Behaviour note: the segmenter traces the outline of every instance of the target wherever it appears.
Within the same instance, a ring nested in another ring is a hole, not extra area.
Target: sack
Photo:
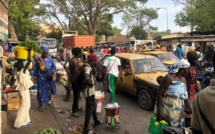
[[[163,134],[185,134],[185,132],[183,128],[179,128],[170,126],[166,127],[163,129]]]
[[[43,57],[39,57],[39,65],[41,72],[46,72],[46,67],[44,62],[42,58]]]
[[[154,116],[152,116],[150,120],[150,124],[148,128],[148,132],[151,134],[163,134],[163,129],[168,126],[168,123],[163,120],[159,122],[156,121],[156,117]]]
[[[83,65],[82,65],[76,75],[76,79],[75,77],[76,80],[75,80],[77,84],[79,91],[82,92],[86,89],[88,85],[86,80],[85,79],[85,67],[89,66],[90,65],[85,64]],[[92,72],[93,71],[89,72],[92,73]],[[92,75],[91,73],[90,76]]]

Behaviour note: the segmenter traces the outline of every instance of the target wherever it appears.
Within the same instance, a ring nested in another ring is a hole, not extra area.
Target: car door
[[[131,67],[130,60],[126,59],[120,58],[121,63],[122,75],[122,80],[120,76],[118,78],[118,83],[122,88],[123,86],[123,90],[125,90],[127,92],[132,92],[133,90],[133,77]]]

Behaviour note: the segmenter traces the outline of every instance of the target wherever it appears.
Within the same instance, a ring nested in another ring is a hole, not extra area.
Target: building
[[[5,41],[9,40],[8,39],[8,4],[9,0],[0,0],[0,40]]]

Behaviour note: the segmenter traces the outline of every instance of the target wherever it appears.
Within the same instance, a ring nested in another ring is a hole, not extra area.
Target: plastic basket
[[[14,53],[17,59],[20,59],[27,60],[28,56],[28,52],[25,47],[17,46],[14,48]],[[31,59],[33,57],[34,53],[33,49],[32,51],[31,49]]]

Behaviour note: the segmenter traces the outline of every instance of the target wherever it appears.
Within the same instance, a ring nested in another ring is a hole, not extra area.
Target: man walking
[[[98,125],[100,125],[104,123],[98,119],[96,113],[96,108],[95,91],[95,84],[93,72],[94,72],[93,69],[95,69],[96,65],[97,59],[96,57],[89,57],[88,62],[89,63],[85,63],[84,72],[84,80],[82,81],[86,81],[87,85],[87,87],[83,92],[84,95],[86,99],[86,111],[85,118],[84,129],[83,134],[91,134],[95,133],[93,131],[89,129],[89,125],[91,116],[93,115],[94,123],[94,127]]]
[[[79,112],[83,109],[80,108],[80,110],[78,104],[80,96],[80,92],[77,85],[76,77],[78,76],[79,68],[79,57],[81,56],[81,52],[82,52],[80,48],[74,48],[73,54],[74,54],[73,58],[70,61],[69,66],[69,70],[70,70],[68,83],[70,83],[71,81],[73,92],[73,101],[72,112],[71,116],[76,117],[80,117],[80,114],[77,112]]]
[[[120,59],[115,56],[116,51],[114,46],[111,50],[111,56],[106,58],[103,64],[106,68],[108,77],[109,85],[111,97],[111,102],[116,102],[115,92],[116,88],[117,78],[119,74],[120,71],[121,81],[122,79],[121,64]]]
[[[177,50],[176,48],[175,53],[179,60],[183,59],[184,57],[184,52],[183,52],[181,44],[180,43],[177,47]]]

